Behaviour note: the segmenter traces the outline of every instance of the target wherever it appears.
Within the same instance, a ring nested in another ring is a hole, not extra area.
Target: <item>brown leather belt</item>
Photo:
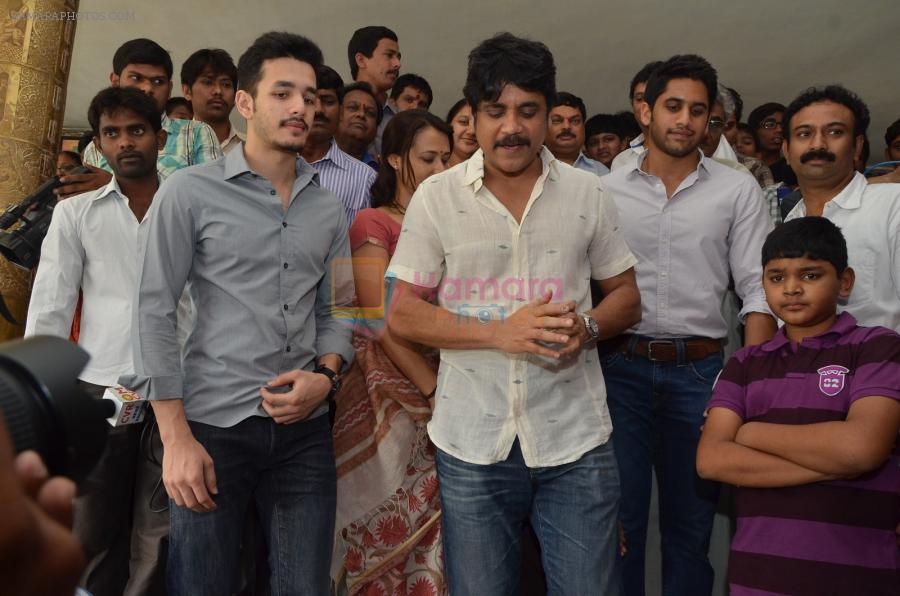
[[[666,339],[640,339],[635,343],[633,351],[629,350],[631,335],[622,335],[600,343],[602,343],[601,350],[608,352],[629,352],[652,361],[667,362],[674,362],[678,360],[677,342],[684,342],[684,358],[689,361],[701,360],[712,354],[722,351],[722,340],[707,338],[697,338],[680,340]]]

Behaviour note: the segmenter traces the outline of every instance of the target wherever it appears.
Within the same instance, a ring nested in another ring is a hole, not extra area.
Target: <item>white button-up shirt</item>
[[[636,261],[618,232],[617,214],[600,189],[600,178],[557,161],[545,147],[540,155],[543,167],[519,223],[484,184],[483,154],[479,149],[469,160],[424,181],[413,196],[405,217],[399,241],[387,274],[418,286],[438,287],[438,305],[458,315],[460,324],[479,325],[478,320],[504,318],[526,303],[552,289],[554,301],[575,300],[579,313],[591,308],[590,279],[609,279],[631,268]],[[490,464],[506,459],[517,436],[528,467],[556,466],[576,460],[584,453],[608,440],[611,430],[604,383],[596,349],[587,346],[566,360],[556,361],[534,355],[515,355],[496,350],[442,350],[434,415],[427,429],[436,446],[458,459],[475,464]]]
[[[51,223],[42,245],[41,255],[28,312],[25,337],[42,334],[68,338],[80,289],[84,295],[79,341],[79,345],[89,353],[90,359],[79,379],[99,385],[114,385],[120,375],[134,373],[131,343],[132,309],[136,293],[138,232],[148,219],[138,222],[115,178],[102,188],[60,201],[53,211]]]
[[[731,274],[738,296],[743,300],[742,319],[749,311],[770,314],[762,286],[761,248],[767,235],[773,228],[760,188],[752,177],[702,156],[696,170],[688,175],[669,199],[662,180],[639,169],[646,156],[645,151],[633,167],[616,170],[601,180],[604,189],[617,206],[625,239],[637,258],[636,275],[642,303],[642,321],[631,331],[651,337],[675,337],[696,336],[712,338],[726,338],[727,325],[720,308]]]
[[[840,309],[850,312],[862,326],[884,326],[900,332],[900,184],[869,184],[863,175],[856,173],[850,183],[836,196],[825,204],[822,215],[840,227],[847,244],[849,266],[854,269],[856,279],[849,301]],[[805,204],[801,199],[786,217],[786,221],[807,215]]]

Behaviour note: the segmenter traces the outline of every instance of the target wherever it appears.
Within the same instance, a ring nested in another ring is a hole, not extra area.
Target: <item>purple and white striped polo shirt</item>
[[[881,468],[853,480],[821,482],[791,488],[736,488],[737,531],[732,541],[728,572],[732,596],[791,594],[837,594],[896,595],[900,581],[900,550],[896,545],[895,529],[900,519],[900,451],[896,446],[890,459]],[[900,335],[884,327],[859,327],[850,313],[842,313],[827,332],[793,346],[781,329],[770,342],[738,351],[724,368],[714,388],[709,407],[726,407],[745,420],[784,424],[805,424],[844,420],[853,402],[867,396],[883,396],[900,401]]]

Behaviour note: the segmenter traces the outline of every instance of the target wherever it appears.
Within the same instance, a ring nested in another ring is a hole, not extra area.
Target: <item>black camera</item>
[[[10,206],[0,217],[0,245],[0,253],[14,265],[27,270],[34,268],[39,262],[41,245],[49,227],[53,210],[57,202],[57,198],[53,191],[62,185],[57,176],[47,181],[25,199]],[[82,166],[72,170],[68,175],[87,173],[91,170]],[[6,231],[21,219],[21,225],[13,231]]]
[[[58,337],[40,336],[22,340],[0,344],[0,411],[5,419],[16,453],[29,449],[38,451],[52,475],[65,475],[77,481],[86,477],[100,457],[105,447],[109,425],[105,419],[114,414],[115,406],[110,400],[95,400],[78,387],[77,377],[89,359],[88,353],[73,343]]]

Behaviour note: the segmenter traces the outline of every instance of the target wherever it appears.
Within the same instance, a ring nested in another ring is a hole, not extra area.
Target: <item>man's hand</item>
[[[310,372],[296,369],[280,375],[268,383],[268,387],[277,387],[290,386],[290,390],[283,393],[274,393],[264,387],[260,389],[260,394],[263,400],[262,406],[275,422],[281,424],[290,424],[307,418],[322,402],[327,396],[331,389],[331,382],[325,374]]]
[[[57,477],[48,480],[47,469],[36,452],[24,452],[13,460],[12,451],[5,426],[0,421],[0,509],[4,513],[0,519],[0,576],[3,582],[3,593],[47,596],[73,593],[85,564],[83,549],[71,532],[72,502],[75,495],[75,484],[68,479]]]
[[[580,351],[583,346],[590,339],[590,335],[581,315],[573,311],[563,316],[566,318],[571,318],[573,322],[572,326],[567,329],[560,329],[559,332],[569,336],[565,344],[560,350],[560,356],[563,358]]]
[[[218,494],[213,460],[203,446],[191,435],[184,435],[164,444],[163,456],[162,477],[167,493],[178,506],[188,508],[199,513],[209,512],[217,509],[211,495]]]
[[[496,347],[507,353],[532,353],[551,358],[560,359],[561,351],[548,348],[537,342],[568,344],[572,333],[576,327],[576,323],[572,316],[576,307],[574,301],[551,304],[552,292],[547,294],[531,302],[517,310],[509,317],[500,323],[497,328]]]
[[[89,173],[60,176],[60,181],[63,185],[54,190],[55,193],[60,200],[75,195],[101,188],[108,184],[112,179],[112,174],[95,166],[85,165],[85,167],[91,170]]]

